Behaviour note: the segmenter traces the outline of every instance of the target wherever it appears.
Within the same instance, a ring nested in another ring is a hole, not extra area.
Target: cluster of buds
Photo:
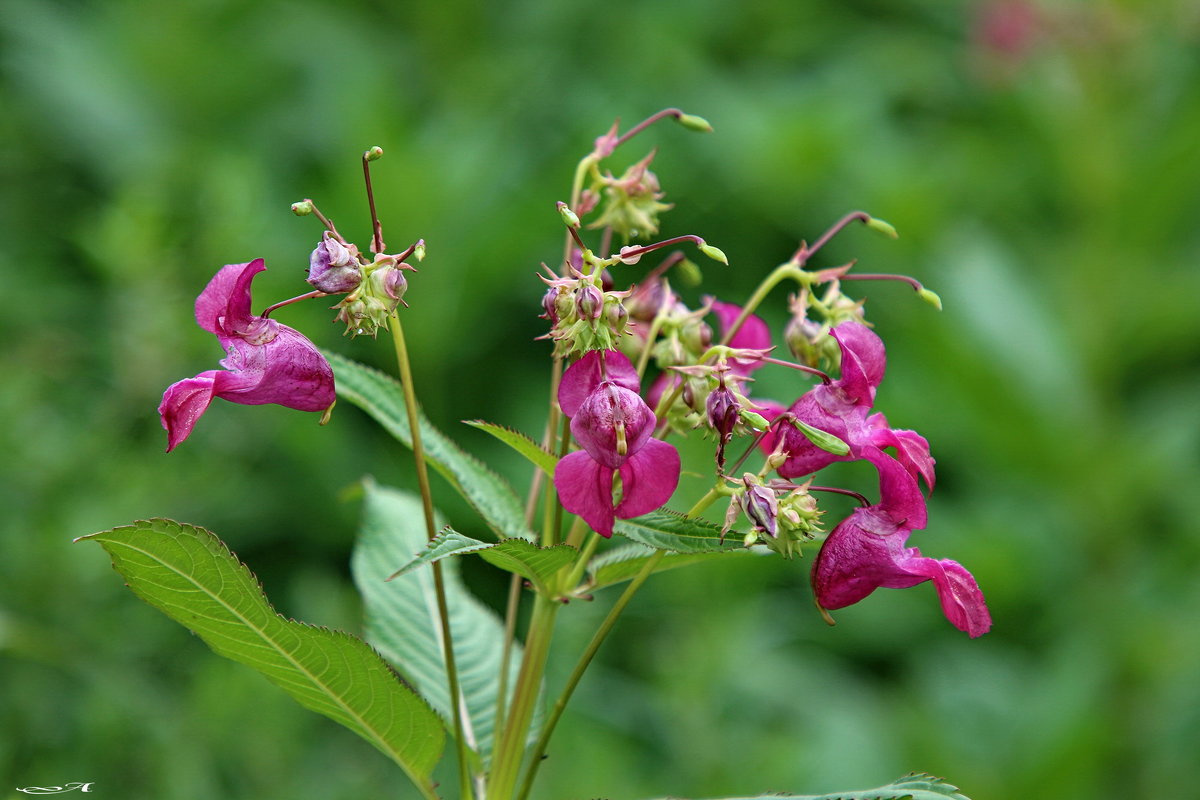
[[[766,481],[761,477],[752,473],[745,473],[731,490],[731,501],[727,511],[723,531],[727,532],[734,525],[739,514],[744,514],[753,526],[743,537],[745,547],[760,544],[788,559],[799,553],[802,544],[813,540],[821,530],[820,518],[823,512],[818,509],[816,500],[808,491],[810,482],[800,485],[777,479]]]
[[[659,214],[671,208],[671,204],[661,202],[664,196],[656,175],[647,168],[656,154],[652,152],[642,160],[629,167],[619,179],[609,173],[599,176],[595,184],[584,193],[580,211],[587,211],[604,196],[604,206],[600,216],[588,227],[610,229],[621,236],[627,242],[633,239],[648,238],[657,234],[659,229]]]
[[[628,313],[622,302],[630,293],[604,290],[603,282],[583,275],[579,270],[572,268],[573,277],[539,276],[547,286],[542,302],[544,312],[541,316],[551,322],[552,327],[547,335],[555,344],[554,355],[562,357],[579,356],[590,351],[619,349],[629,337]]]
[[[784,339],[789,350],[799,363],[812,367],[836,371],[840,364],[841,351],[836,341],[830,336],[829,331],[840,323],[849,321],[865,323],[863,311],[863,301],[852,299],[842,293],[839,280],[831,280],[822,298],[816,299],[811,290],[806,288],[789,298],[789,306],[792,316],[784,331]],[[822,319],[818,322],[810,317],[810,312],[816,310]]]
[[[400,304],[407,289],[405,270],[416,270],[405,261],[411,256],[420,261],[424,256],[424,242],[420,241],[401,254],[374,253],[371,260],[364,256],[356,245],[347,241],[334,230],[325,230],[321,241],[311,253],[307,282],[324,295],[345,294],[333,308],[337,310],[336,320],[346,325],[346,333],[352,336],[367,334],[374,336]],[[311,201],[304,201],[293,205],[293,211],[301,215],[313,212]]]

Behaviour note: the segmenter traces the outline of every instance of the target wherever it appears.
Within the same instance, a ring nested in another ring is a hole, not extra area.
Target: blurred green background
[[[326,428],[297,411],[216,403],[180,450],[167,456],[155,409],[167,384],[216,365],[217,344],[191,321],[191,301],[219,265],[265,256],[269,271],[256,281],[256,307],[299,293],[317,225],[289,214],[288,204],[309,195],[354,239],[370,236],[357,156],[373,144],[388,152],[375,171],[379,206],[393,250],[423,235],[430,255],[411,281],[406,316],[419,387],[430,416],[524,487],[529,474],[498,444],[456,422],[478,416],[538,432],[548,383],[535,268],[562,251],[555,201],[567,198],[572,167],[616,116],[628,123],[673,105],[711,120],[710,136],[661,124],[612,161],[619,168],[660,145],[655,168],[672,202],[663,234],[698,233],[730,255],[732,267],[705,266],[710,290],[737,302],[773,266],[847,210],[863,207],[901,230],[896,242],[853,228],[821,254],[824,266],[859,257],[863,270],[914,274],[944,297],[940,315],[899,285],[853,284],[889,347],[890,371],[878,401],[894,425],[919,428],[932,442],[940,473],[928,530],[912,538],[929,555],[959,559],[980,579],[997,624],[973,642],[943,620],[931,587],[878,593],[824,625],[811,605],[806,562],[756,559],[663,574],[642,591],[584,684],[543,769],[539,798],[709,797],[767,791],[818,792],[880,784],[913,769],[946,775],[974,799],[1186,797],[1200,782],[1200,553],[1194,488],[1200,483],[1200,11],[1187,0],[944,3],[939,0],[811,2],[423,2],[5,0],[0,18],[0,253],[4,298],[0,398],[0,789],[94,780],[96,796],[152,799],[409,797],[401,775],[364,741],[297,706],[259,676],[224,660],[124,589],[100,548],[70,539],[145,516],[168,516],[212,528],[254,569],[282,614],[356,631],[361,613],[346,569],[358,510],[343,492],[367,471],[386,484],[411,485],[410,457],[344,403]],[[319,303],[280,312],[320,344],[386,367],[386,343],[344,340]],[[793,375],[765,374],[755,393],[791,400],[801,388]],[[483,531],[442,482],[438,502],[466,534]],[[504,583],[471,561],[466,568],[482,595],[498,603]],[[582,630],[562,633],[558,678],[584,643]],[[564,615],[595,622],[611,596]],[[763,315],[782,324],[786,298],[775,295]],[[869,470],[844,476],[873,492]]]

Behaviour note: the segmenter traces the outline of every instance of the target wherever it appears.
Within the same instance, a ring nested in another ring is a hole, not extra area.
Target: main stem
[[[460,700],[461,695],[453,647],[448,607],[440,562],[435,561],[432,566],[443,653],[446,668],[450,708],[453,720],[460,779],[460,796],[466,800],[473,797]],[[398,363],[398,368],[410,429],[419,490],[421,495],[428,539],[432,541],[436,536],[433,504],[420,430],[417,404],[408,354],[401,322],[394,312],[389,320]]]
[[[545,669],[556,615],[561,602],[537,594],[525,643],[524,656],[514,692],[514,696],[492,764],[487,789],[487,800],[511,800],[525,751],[525,744]]]

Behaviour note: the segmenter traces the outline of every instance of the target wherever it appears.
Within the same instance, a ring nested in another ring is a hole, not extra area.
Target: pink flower
[[[981,591],[972,575],[956,561],[923,557],[918,549],[905,546],[910,532],[926,525],[925,503],[915,479],[901,463],[874,447],[865,447],[862,455],[878,468],[880,476],[880,503],[854,510],[826,539],[813,566],[812,581],[817,604],[826,609],[842,608],[862,600],[878,588],[907,588],[928,580],[933,581],[945,615],[950,622],[973,638],[987,632],[991,626],[991,618]]]
[[[235,403],[252,405],[273,403],[304,411],[323,411],[335,401],[334,379],[331,368],[315,346],[299,332],[272,319],[251,315],[251,284],[255,275],[266,269],[262,258],[247,263],[226,265],[220,269],[195,301],[195,317],[201,328],[214,334],[228,355],[219,363],[226,369],[205,371],[194,377],[175,383],[165,391],[159,409],[163,426],[168,432],[168,453],[185,440],[215,396]]]
[[[886,365],[885,349],[879,337],[862,323],[845,322],[830,330],[842,351],[841,376],[827,384],[819,384],[800,397],[788,410],[807,425],[838,437],[850,447],[847,455],[836,455],[815,445],[800,431],[789,425],[782,426],[783,449],[789,456],[777,471],[782,477],[793,478],[813,473],[834,462],[863,459],[865,448],[894,447],[898,458],[912,476],[920,475],[932,491],[935,479],[934,464],[927,441],[914,431],[890,429],[883,413],[870,414]],[[773,436],[764,440],[764,447],[772,452],[778,439]]]
[[[658,508],[668,500],[677,486],[681,467],[679,455],[673,446],[653,438],[656,417],[639,395],[640,380],[629,359],[616,350],[590,351],[564,373],[557,395],[561,409],[571,420],[571,433],[584,449],[570,454],[559,461],[553,479],[564,509],[581,516],[597,533],[610,538],[615,518],[632,518]],[[620,502],[613,503],[614,475],[620,476]]]

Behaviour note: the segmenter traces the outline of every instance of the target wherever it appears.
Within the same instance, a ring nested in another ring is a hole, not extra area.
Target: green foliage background
[[[544,767],[541,798],[692,796],[873,786],[916,768],[948,776],[974,799],[1183,796],[1200,781],[1200,548],[1193,490],[1200,479],[1200,271],[1200,14],[1185,0],[1038,3],[1027,48],[1004,54],[981,37],[980,19],[1003,4],[923,0],[818,2],[423,2],[5,0],[0,21],[0,254],[4,293],[0,358],[0,788],[95,780],[97,796],[158,799],[407,797],[401,776],[366,743],[307,711],[128,594],[99,550],[71,538],[147,516],[164,515],[213,529],[256,571],[281,613],[357,631],[361,612],[346,566],[359,510],[342,492],[367,471],[386,484],[411,485],[410,458],[346,404],[325,429],[295,411],[215,404],[186,444],[168,458],[154,409],[165,385],[215,365],[216,343],[191,323],[191,301],[220,264],[266,257],[255,307],[298,293],[317,227],[288,213],[289,203],[309,195],[350,234],[369,237],[357,157],[370,144],[386,149],[375,175],[386,234],[394,246],[425,236],[430,256],[412,280],[406,317],[421,396],[431,419],[524,485],[529,474],[499,442],[456,421],[481,417],[536,432],[547,385],[535,269],[561,252],[561,228],[553,203],[567,195],[572,166],[616,115],[629,123],[670,104],[709,118],[714,135],[660,126],[620,159],[661,144],[655,168],[676,207],[663,233],[699,233],[730,255],[731,268],[707,267],[712,290],[740,301],[767,270],[847,210],[861,207],[897,225],[897,243],[853,229],[824,253],[828,266],[858,256],[864,269],[914,274],[942,294],[947,310],[936,314],[900,286],[858,284],[889,347],[890,371],[878,401],[894,424],[922,430],[940,461],[929,529],[913,538],[928,554],[959,559],[979,577],[997,622],[993,633],[973,642],[944,623],[930,587],[879,593],[824,625],[811,606],[806,563],[750,559],[665,573],[643,590],[583,686]],[[387,346],[342,339],[319,303],[282,312],[320,344],[385,367]],[[460,531],[486,534],[441,482],[438,503]],[[463,566],[483,596],[497,602],[502,582],[474,559]],[[790,375],[767,375],[755,391],[787,399],[799,390]],[[595,621],[610,597],[565,613]],[[566,654],[583,647],[583,630],[559,638]],[[871,489],[869,472],[846,470],[845,481]],[[783,322],[785,299],[774,296],[765,316]],[[702,443],[690,462],[705,473]]]

